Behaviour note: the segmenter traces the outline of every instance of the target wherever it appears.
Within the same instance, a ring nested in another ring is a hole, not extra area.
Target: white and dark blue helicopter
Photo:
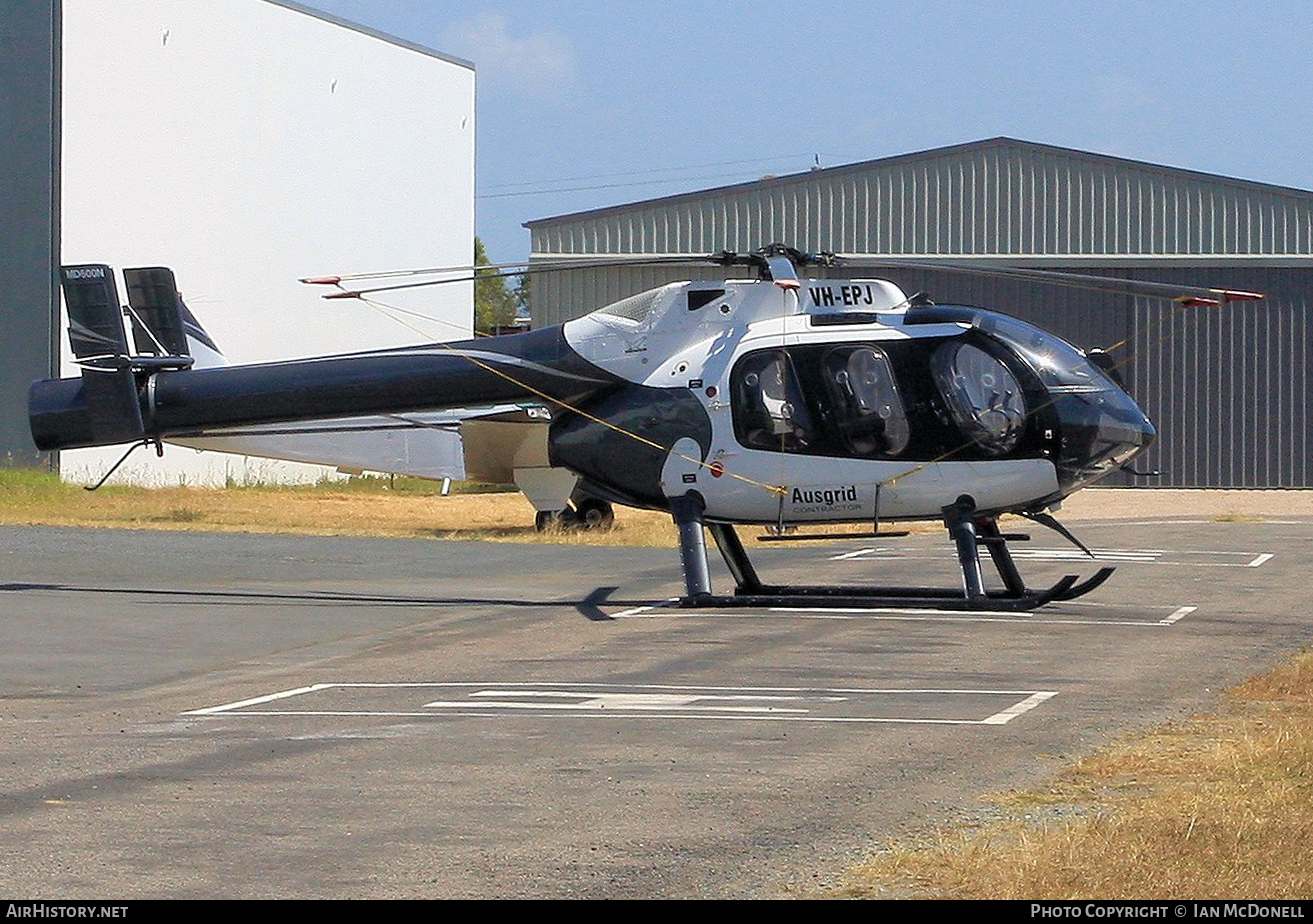
[[[1105,567],[1083,582],[1071,574],[1045,590],[1028,588],[1015,565],[998,517],[1015,513],[1073,538],[1048,512],[1068,496],[1132,462],[1155,438],[1154,426],[1121,385],[1113,362],[1095,350],[1088,354],[1040,329],[989,309],[935,305],[882,279],[859,275],[874,262],[772,245],[752,253],[589,260],[573,257],[537,270],[607,265],[708,263],[751,270],[756,278],[672,283],[619,301],[563,325],[516,335],[273,363],[194,368],[200,328],[172,289],[172,277],[135,277],[138,303],[128,305],[137,350],[129,351],[111,270],[95,264],[62,269],[79,378],[35,382],[30,391],[31,432],[43,451],[125,443],[202,445],[242,437],[347,429],[361,436],[376,422],[424,428],[434,413],[465,408],[459,427],[498,423],[500,463],[547,499],[539,509],[564,509],[569,498],[670,511],[678,531],[685,587],[682,605],[803,605],[822,599],[872,605],[974,609],[1027,609],[1089,593],[1113,573]],[[759,577],[734,527],[850,523],[879,536],[882,522],[940,520],[956,545],[961,588],[766,585]],[[936,269],[981,272],[1212,306],[1261,294],[1031,270],[936,265]],[[732,596],[713,593],[704,532],[709,530],[737,585]],[[318,277],[340,289],[328,297],[358,298],[424,281],[350,290],[347,277]],[[809,267],[854,271],[851,278],[809,279],[798,272]],[[980,547],[989,553],[1002,585],[991,589],[981,572]],[[472,267],[434,270],[440,281],[469,280]],[[878,259],[878,266],[922,266],[914,260]]]

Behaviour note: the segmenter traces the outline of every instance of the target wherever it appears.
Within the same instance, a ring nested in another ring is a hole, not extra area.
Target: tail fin
[[[219,348],[184,303],[171,270],[165,267],[125,268],[123,274],[133,315],[132,324],[134,341],[138,352],[159,355],[162,347],[169,355],[186,355],[195,358],[194,369],[230,365]]]
[[[132,370],[113,271],[106,265],[62,266],[61,279],[68,309],[70,345],[82,369],[81,388],[90,435],[97,442],[127,442],[144,439],[144,430],[136,379]]]
[[[112,269],[108,265],[92,265],[62,266],[61,280],[68,312],[70,345],[78,361],[107,356],[128,356],[128,348],[121,317],[116,283]]]

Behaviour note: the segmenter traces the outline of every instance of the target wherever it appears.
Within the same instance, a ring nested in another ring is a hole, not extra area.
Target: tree
[[[532,299],[531,276],[526,274],[519,277],[517,285],[513,288],[514,303],[518,314],[531,315]]]
[[[490,333],[497,325],[509,325],[515,321],[515,300],[504,279],[496,274],[500,271],[492,269],[476,269],[490,265],[483,242],[476,236],[474,243],[475,287],[475,302],[474,323],[476,333]]]

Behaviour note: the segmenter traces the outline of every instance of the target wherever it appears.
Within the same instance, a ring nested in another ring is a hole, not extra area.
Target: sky
[[[1003,136],[1312,190],[1313,4],[1254,2],[935,2],[774,2],[642,2],[330,0],[302,0],[326,12],[475,63],[477,148],[476,226],[493,261],[524,260],[529,250],[528,220],[807,170]]]

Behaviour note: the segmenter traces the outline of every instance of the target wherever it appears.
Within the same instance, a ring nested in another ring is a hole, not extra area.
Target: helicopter
[[[848,257],[773,244],[750,253],[561,260],[545,270],[624,264],[710,264],[753,271],[754,277],[670,283],[620,300],[562,325],[506,336],[254,365],[199,368],[170,328],[184,324],[169,299],[131,315],[139,353],[129,356],[121,316],[95,265],[63,269],[79,378],[37,381],[28,394],[33,440],[43,451],[125,443],[153,446],[291,422],[401,415],[518,403],[547,409],[514,439],[515,452],[539,456],[538,479],[566,497],[577,490],[601,502],[668,511],[678,532],[685,607],[835,604],[971,610],[1026,610],[1088,594],[1114,571],[1104,567],[1085,580],[1069,574],[1048,588],[1031,589],[1020,574],[1008,546],[1029,536],[1003,533],[998,518],[1017,514],[1083,545],[1051,515],[1065,497],[1129,465],[1156,438],[1153,424],[1120,384],[1116,364],[1100,351],[1085,352],[1034,326],[991,309],[938,305],[878,277],[806,278],[799,271],[926,265],[914,260]],[[938,520],[952,539],[961,576],[960,588],[765,584],[760,578],[735,527],[766,526],[777,535],[813,524],[861,524],[872,536],[890,536],[882,522]],[[1261,294],[1026,269],[965,267],[935,263],[935,267],[1159,297],[1195,306],[1262,298]],[[709,531],[736,585],[731,595],[714,593],[705,536]],[[425,282],[350,289],[337,275],[303,280],[338,288],[326,298],[360,298]],[[987,586],[981,565],[982,545],[998,573],[1000,587]]]

